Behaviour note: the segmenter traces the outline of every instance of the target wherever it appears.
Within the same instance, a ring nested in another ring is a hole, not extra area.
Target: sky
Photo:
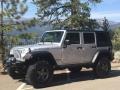
[[[94,5],[91,6],[91,18],[100,19],[106,17],[108,20],[116,22],[120,22],[120,0],[103,0],[100,4]],[[38,17],[34,14],[37,13],[37,7],[31,3],[31,0],[27,2],[29,8],[25,15],[22,17],[27,18],[29,18]]]

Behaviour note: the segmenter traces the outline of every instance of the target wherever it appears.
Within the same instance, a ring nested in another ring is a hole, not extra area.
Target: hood
[[[24,61],[23,57],[26,55],[27,52],[28,54],[29,50],[34,51],[39,51],[37,50],[42,51],[43,50],[44,51],[48,51],[50,47],[51,48],[59,48],[59,45],[61,44],[55,43],[40,43],[31,45],[20,46],[14,47],[10,50],[10,54],[13,55],[14,55],[14,56],[17,60]]]
[[[27,50],[31,49],[30,50],[32,51],[42,49],[55,48],[59,47],[59,44],[55,43],[43,43],[45,44],[41,43],[36,44],[31,45],[19,46],[11,48],[14,50],[20,49],[19,50],[21,49],[24,50],[28,49]]]

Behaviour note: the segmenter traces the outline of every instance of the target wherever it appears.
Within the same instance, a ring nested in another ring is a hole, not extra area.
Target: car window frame
[[[81,44],[81,33],[79,32],[67,32],[65,38],[65,40],[63,41],[65,41],[68,33],[72,33],[70,34],[74,33],[78,33],[79,35],[79,44]],[[76,44],[69,44],[72,45],[78,45]]]
[[[83,40],[82,38],[83,42],[83,44],[86,45],[90,45],[95,44],[96,46],[96,36],[95,32],[83,32],[82,35]],[[93,33],[94,35],[94,43],[85,43],[84,38],[84,33]]]

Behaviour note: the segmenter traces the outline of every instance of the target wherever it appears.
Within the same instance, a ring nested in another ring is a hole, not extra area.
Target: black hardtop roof
[[[105,32],[107,31],[102,31],[98,30],[100,31],[95,30],[97,31],[85,30],[65,30],[68,32],[97,32],[95,33],[100,32],[106,33]]]

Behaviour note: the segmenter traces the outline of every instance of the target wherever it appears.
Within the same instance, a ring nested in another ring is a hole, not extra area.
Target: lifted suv
[[[48,31],[44,33],[40,42],[36,44],[32,45],[23,46],[13,47],[10,52],[10,56],[8,60],[7,61],[7,66],[9,74],[12,78],[15,78],[19,76],[23,76],[27,82],[33,85],[34,87],[44,85],[48,83],[51,79],[53,75],[53,71],[56,69],[68,68],[71,72],[79,72],[82,67],[90,68],[94,68],[93,69],[98,77],[104,77],[109,74],[109,73],[111,69],[111,62],[113,59],[112,46],[110,38],[108,32],[100,31],[87,31],[67,30],[55,30],[53,31]]]

